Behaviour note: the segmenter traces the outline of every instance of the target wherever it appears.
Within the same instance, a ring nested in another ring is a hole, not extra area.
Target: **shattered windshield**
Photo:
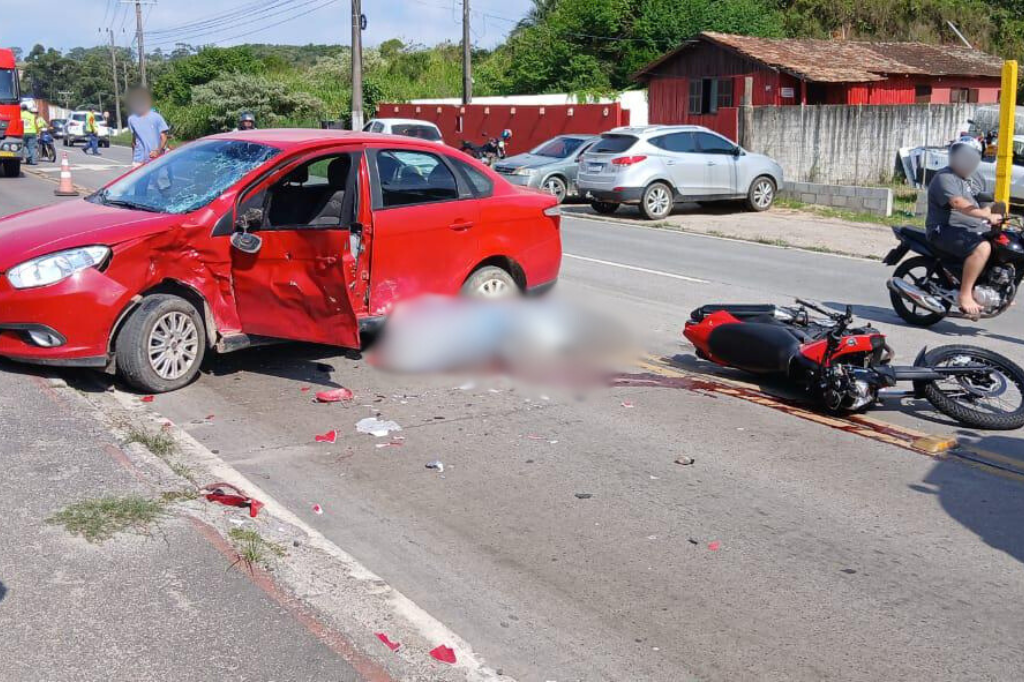
[[[177,214],[191,212],[208,204],[248,173],[277,155],[281,150],[263,144],[233,140],[206,140],[193,143],[151,162],[93,196],[92,200],[100,203],[155,212]]]

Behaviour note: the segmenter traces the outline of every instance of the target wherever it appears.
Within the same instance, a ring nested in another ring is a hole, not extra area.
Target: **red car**
[[[0,219],[0,356],[38,364],[93,367],[119,372],[130,385],[149,393],[181,388],[196,376],[206,351],[228,352],[270,340],[295,340],[358,348],[361,328],[381,320],[398,299],[426,293],[495,296],[542,291],[555,283],[561,261],[560,216],[554,197],[512,186],[486,167],[455,150],[411,138],[316,130],[261,130],[211,136],[189,144],[122,177],[83,200],[60,203]]]

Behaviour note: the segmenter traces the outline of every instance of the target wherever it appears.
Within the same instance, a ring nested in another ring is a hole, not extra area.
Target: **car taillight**
[[[555,217],[561,215],[561,206],[557,204],[552,206],[548,207],[543,210],[543,215],[550,217]]]
[[[644,161],[647,157],[643,155],[638,155],[634,156],[619,157],[612,159],[610,163],[617,166],[629,166]]]

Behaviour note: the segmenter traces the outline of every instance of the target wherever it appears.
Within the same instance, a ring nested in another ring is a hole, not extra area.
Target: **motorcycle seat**
[[[699,322],[709,315],[716,312],[723,311],[727,312],[737,319],[744,320],[754,317],[763,316],[773,316],[778,308],[773,304],[708,304],[700,307],[691,312],[691,319],[695,322]]]
[[[926,230],[913,226],[902,226],[892,228],[897,236],[909,246],[914,251],[922,255],[931,256],[936,256],[936,250],[933,244],[929,241]]]
[[[800,354],[801,341],[790,327],[782,324],[761,322],[747,322],[735,324],[724,324],[712,330],[708,337],[708,347],[712,355],[735,367],[754,373],[763,374],[787,374],[794,358]]]

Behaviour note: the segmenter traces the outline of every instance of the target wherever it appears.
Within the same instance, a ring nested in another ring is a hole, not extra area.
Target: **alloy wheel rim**
[[[177,380],[186,375],[192,368],[198,356],[199,344],[198,329],[190,316],[184,313],[175,311],[166,314],[159,318],[150,332],[147,352],[150,365],[156,374],[166,380]]]
[[[501,298],[509,295],[512,293],[511,289],[505,281],[497,278],[491,278],[481,283],[477,289],[478,294],[482,297],[487,298]]]
[[[565,184],[556,178],[552,178],[547,181],[546,186],[547,191],[558,199],[560,202],[564,199],[566,191]]]
[[[762,181],[755,186],[754,195],[754,201],[757,206],[761,208],[767,208],[771,203],[773,192],[771,184],[767,181]]]
[[[669,197],[667,191],[661,187],[655,187],[648,192],[645,202],[647,209],[653,214],[660,215],[667,211],[669,206]]]

